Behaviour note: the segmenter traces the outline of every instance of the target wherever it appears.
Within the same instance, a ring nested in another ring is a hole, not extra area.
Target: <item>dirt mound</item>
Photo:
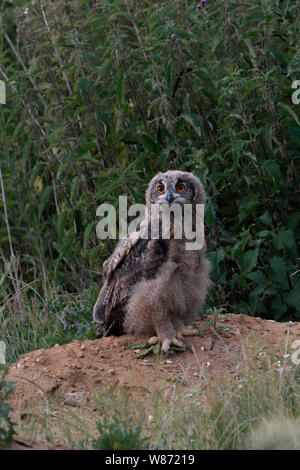
[[[55,446],[42,443],[33,442],[19,437],[15,437],[10,445],[3,450],[73,450],[60,444],[55,445]]]
[[[61,346],[57,345],[50,349],[43,349],[31,352],[21,356],[18,362],[10,367],[7,380],[15,383],[15,391],[11,400],[13,414],[25,408],[28,404],[37,403],[54,397],[67,406],[86,404],[92,407],[93,391],[112,389],[116,392],[124,388],[140,396],[145,392],[170,387],[170,383],[180,381],[189,389],[210,386],[226,375],[237,376],[249,359],[249,351],[255,343],[255,352],[266,351],[275,359],[282,359],[288,344],[300,337],[300,323],[278,323],[272,320],[264,320],[243,315],[219,315],[217,324],[212,324],[212,317],[205,317],[195,322],[201,333],[199,337],[186,338],[186,342],[193,350],[174,354],[168,357],[162,354],[140,357],[141,350],[127,349],[130,344],[146,341],[146,337],[134,335],[112,336],[95,340],[75,341]]]

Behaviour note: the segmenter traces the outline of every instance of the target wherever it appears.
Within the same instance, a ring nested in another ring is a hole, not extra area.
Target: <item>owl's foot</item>
[[[147,342],[148,345],[151,346],[157,344],[159,341],[159,337],[157,336],[152,336]]]
[[[162,352],[165,352],[163,353],[168,354],[170,351],[170,346],[173,345],[185,349],[187,349],[187,347],[185,343],[179,340],[175,337],[171,339],[167,339],[163,340],[162,345]]]
[[[179,336],[198,336],[200,335],[200,331],[195,327],[192,325],[187,325],[179,332]]]
[[[175,337],[171,339],[165,339],[161,341],[159,337],[157,336],[152,336],[146,343],[150,346],[157,344],[161,342],[162,344],[162,352],[166,354],[167,354],[171,353],[170,348],[171,344],[181,348],[185,349],[189,349],[189,348],[183,341],[178,339]]]
[[[198,336],[200,335],[200,331],[196,328],[191,325],[190,325],[182,327],[180,330],[179,329],[176,333],[176,337],[181,341],[184,346],[184,348],[192,352],[192,348],[184,342],[184,337],[187,336]]]

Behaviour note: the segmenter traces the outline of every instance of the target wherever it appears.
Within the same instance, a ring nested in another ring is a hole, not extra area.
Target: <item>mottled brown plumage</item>
[[[183,336],[197,334],[197,330],[190,325],[205,300],[209,282],[209,264],[204,255],[206,249],[205,244],[201,250],[186,250],[186,239],[144,239],[140,236],[145,231],[150,236],[150,226],[151,204],[168,204],[172,207],[177,204],[192,204],[193,214],[196,204],[205,204],[205,192],[198,178],[191,173],[179,171],[169,171],[157,174],[150,182],[146,194],[146,212],[144,220],[135,232],[119,242],[113,254],[104,264],[105,281],[94,308],[93,319],[101,324],[100,330],[103,335],[129,333],[146,333],[153,336],[148,340],[150,344],[161,341],[163,350],[167,352],[171,344],[183,345]],[[185,189],[180,192],[176,188]]]

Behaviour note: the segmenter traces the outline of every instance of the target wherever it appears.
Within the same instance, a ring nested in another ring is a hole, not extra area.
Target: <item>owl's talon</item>
[[[159,337],[157,336],[152,336],[152,337],[148,339],[147,344],[147,345],[151,346],[157,344],[159,341]]]
[[[170,349],[169,348],[166,352],[165,350],[165,353],[167,357],[174,356],[176,354],[174,350]]]
[[[187,344],[186,344],[182,335],[183,334],[178,335],[178,333],[176,337],[178,338],[178,339],[182,344],[181,348],[182,346],[184,349],[189,351],[192,352],[192,348]]]
[[[172,344],[179,347],[184,348],[184,344],[176,338],[175,337],[170,340],[171,339],[165,339],[162,344],[162,351],[167,354],[168,354],[170,347]]]
[[[192,325],[189,325],[185,327],[180,331],[180,336],[199,336],[200,334],[200,330]]]
[[[187,344],[186,343],[182,343],[184,344],[184,348],[190,352],[193,352],[192,348]]]

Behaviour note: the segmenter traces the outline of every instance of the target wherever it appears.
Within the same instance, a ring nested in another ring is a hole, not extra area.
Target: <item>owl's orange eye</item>
[[[165,188],[163,184],[161,184],[157,186],[157,192],[160,194],[164,194],[165,192]]]
[[[186,185],[183,183],[178,183],[176,186],[176,191],[179,192],[184,192],[186,188]]]

